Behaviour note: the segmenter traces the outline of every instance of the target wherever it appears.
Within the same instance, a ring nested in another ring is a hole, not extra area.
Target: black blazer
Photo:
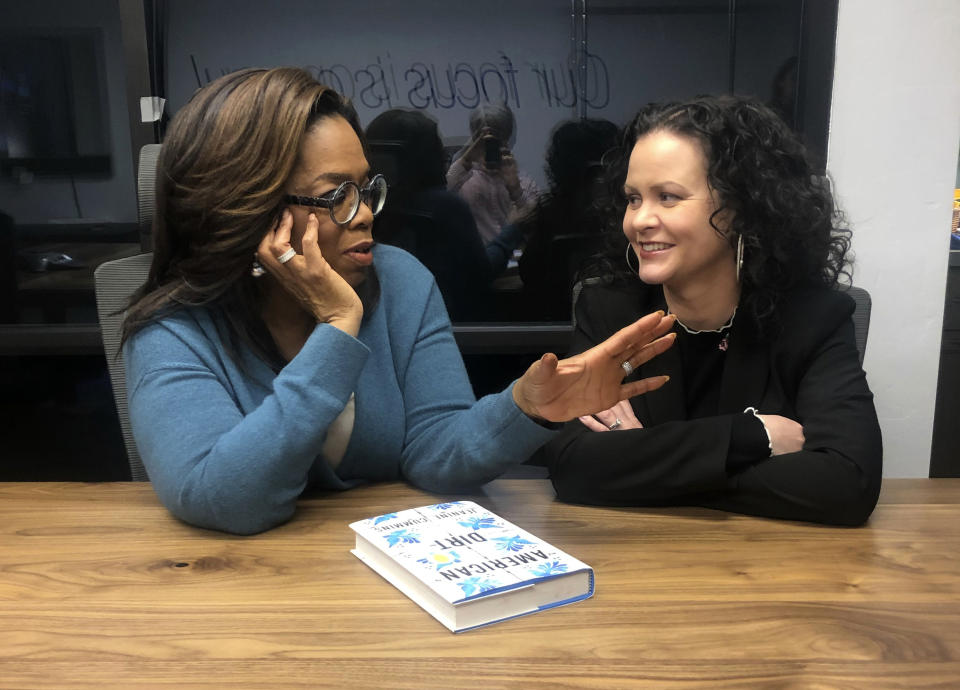
[[[851,316],[855,303],[846,295],[826,288],[797,291],[778,306],[779,324],[762,338],[751,319],[739,313],[731,330],[722,376],[718,415],[688,420],[679,353],[673,348],[639,368],[630,378],[667,374],[672,378],[662,389],[631,399],[631,405],[644,428],[604,433],[593,433],[578,421],[569,422],[562,434],[543,448],[538,461],[548,465],[558,496],[565,501],[610,505],[697,505],[756,515],[847,525],[863,524],[875,507],[881,482],[882,443],[872,395],[859,362]],[[588,349],[639,317],[664,306],[662,288],[637,282],[628,286],[585,286],[577,303],[572,353]],[[782,415],[803,424],[805,440],[803,451],[771,457],[758,456],[753,463],[734,471],[728,468],[733,420],[751,405],[761,413]]]

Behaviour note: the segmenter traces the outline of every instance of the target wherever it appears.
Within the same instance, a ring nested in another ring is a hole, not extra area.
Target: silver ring
[[[291,247],[276,259],[280,264],[284,264],[293,258],[296,254],[295,250]]]
[[[620,418],[616,418],[615,422],[607,427],[610,430],[614,430],[621,426],[622,425],[622,421]]]
[[[626,360],[620,364],[621,367],[624,371],[626,375],[630,375],[634,370],[634,366],[628,361],[630,360]]]

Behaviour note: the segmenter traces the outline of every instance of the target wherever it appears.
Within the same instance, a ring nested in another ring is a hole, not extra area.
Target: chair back
[[[409,154],[403,142],[392,140],[371,139],[366,142],[367,148],[367,156],[371,171],[382,174],[385,178],[389,187],[395,187],[401,183],[401,171],[409,168],[407,164]]]
[[[129,418],[124,360],[120,350],[121,332],[124,310],[131,295],[146,281],[153,258],[152,252],[103,263],[94,272],[95,294],[100,328],[108,369],[132,478],[135,481],[147,481],[148,477],[133,438]],[[152,245],[152,225],[155,214],[156,198],[156,179],[159,156],[162,148],[161,144],[146,144],[140,149],[137,176],[138,222],[142,249],[149,249]]]
[[[134,441],[129,419],[124,361],[120,347],[123,312],[129,298],[146,280],[152,260],[152,253],[147,253],[103,263],[96,268],[94,275],[96,300],[102,339],[115,401],[131,473],[131,479],[135,481],[147,481],[148,477]]]
[[[575,331],[577,325],[576,318],[576,305],[583,288],[591,285],[598,284],[603,282],[603,278],[595,276],[580,280],[573,285],[571,293],[571,325]]]
[[[159,157],[162,146],[158,144],[149,144],[143,146],[140,151],[138,166],[137,191],[138,199],[138,219],[141,247],[145,250],[152,248],[152,226],[155,210],[156,186],[156,175]]]
[[[855,301],[855,309],[852,317],[853,319],[855,331],[855,338],[861,365],[863,364],[868,335],[870,321],[872,302],[870,295],[864,288],[850,286],[842,289]]]

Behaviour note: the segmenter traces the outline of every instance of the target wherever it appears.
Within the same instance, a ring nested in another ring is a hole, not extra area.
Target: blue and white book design
[[[473,502],[455,501],[389,513],[352,523],[350,527],[356,532],[356,546],[351,552],[454,632],[458,632],[588,598],[594,593],[594,574],[589,566]]]

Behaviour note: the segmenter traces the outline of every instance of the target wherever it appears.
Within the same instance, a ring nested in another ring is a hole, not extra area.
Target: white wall
[[[854,231],[855,268],[854,282],[872,292],[873,309],[865,366],[877,403],[885,449],[885,475],[891,477],[928,476],[947,268],[952,196],[960,135],[960,3],[955,0],[840,0],[828,167],[834,179],[837,193]]]

